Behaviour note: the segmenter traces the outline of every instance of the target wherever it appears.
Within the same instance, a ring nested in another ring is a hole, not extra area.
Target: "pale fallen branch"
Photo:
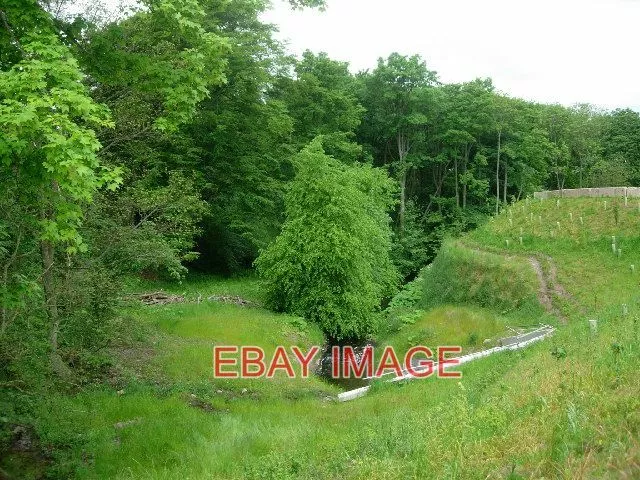
[[[146,305],[162,305],[174,303],[180,303],[185,302],[185,297],[181,295],[170,294],[162,291],[148,293],[132,294],[130,297],[137,299]]]

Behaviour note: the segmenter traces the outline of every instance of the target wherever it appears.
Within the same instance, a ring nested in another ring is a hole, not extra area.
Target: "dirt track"
[[[518,258],[527,259],[534,271],[538,280],[539,285],[537,296],[540,303],[547,312],[559,318],[562,322],[566,322],[566,317],[562,312],[554,303],[554,297],[565,299],[575,304],[580,308],[580,306],[576,304],[575,300],[560,283],[557,278],[557,267],[552,257],[544,254],[535,254],[531,255],[521,254],[507,254],[502,250],[482,248],[475,245],[469,245],[462,242],[457,242],[460,246],[480,252],[503,256],[506,259]],[[546,271],[543,266],[543,262],[546,263]]]

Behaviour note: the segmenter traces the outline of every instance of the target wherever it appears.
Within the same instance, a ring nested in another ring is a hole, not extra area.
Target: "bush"
[[[382,299],[392,294],[398,281],[398,274],[390,259],[391,237],[390,221],[387,211],[392,205],[393,184],[383,171],[367,166],[346,166],[325,154],[317,139],[304,149],[295,159],[297,173],[286,196],[286,219],[281,233],[269,247],[262,251],[256,263],[258,272],[265,282],[267,304],[275,309],[300,315],[319,324],[326,334],[336,340],[365,338],[376,330],[375,312],[379,307]]]

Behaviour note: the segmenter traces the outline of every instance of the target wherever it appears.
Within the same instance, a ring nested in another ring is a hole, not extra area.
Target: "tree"
[[[87,24],[74,40],[78,56],[90,78],[94,96],[110,106],[116,121],[116,130],[105,136],[105,151],[155,131],[171,132],[192,118],[199,103],[208,96],[210,86],[225,82],[226,54],[229,48],[228,41],[215,32],[205,28],[206,12],[196,0],[166,0],[161,2],[146,1],[147,8],[126,19],[103,26]]]
[[[426,64],[418,55],[407,57],[393,52],[386,60],[379,58],[377,67],[373,72],[362,77],[364,89],[363,104],[367,111],[365,116],[364,135],[369,138],[369,144],[378,150],[378,158],[383,159],[384,164],[390,164],[400,185],[398,217],[397,223],[399,234],[403,233],[407,195],[407,177],[412,165],[409,156],[422,136],[425,125],[429,122],[429,107],[432,97],[430,89],[438,83],[436,73],[427,69]],[[417,161],[420,156],[414,157]]]
[[[363,339],[376,330],[375,312],[380,306],[381,300],[392,293],[398,280],[397,273],[390,260],[391,233],[387,211],[391,206],[392,183],[382,171],[365,165],[347,166],[325,154],[318,139],[300,151],[295,160],[297,172],[286,196],[286,218],[281,232],[273,244],[262,251],[256,263],[259,274],[265,280],[267,303],[275,309],[294,313],[318,323],[327,335],[336,340]]]
[[[584,185],[584,181],[590,170],[600,159],[602,155],[602,139],[604,131],[604,117],[601,112],[591,105],[585,104],[575,106],[571,110],[571,120],[568,127],[568,143],[572,156],[577,159],[578,181],[577,187],[582,188]]]
[[[305,145],[319,135],[323,136],[323,146],[327,153],[352,162],[362,159],[362,148],[354,142],[356,130],[361,122],[364,110],[356,98],[356,80],[349,72],[347,63],[331,60],[324,52],[316,55],[309,51],[305,51],[300,61],[295,64],[295,78],[280,77],[272,94],[273,98],[284,102],[293,121],[293,140],[298,149]]]
[[[496,199],[495,212],[498,213],[500,208],[500,178],[501,156],[506,133],[514,114],[513,105],[510,98],[495,94],[494,99],[492,116],[495,132],[497,136],[495,182],[496,180]],[[507,176],[508,174],[507,165],[503,165],[504,175],[503,190],[503,202],[506,202]]]
[[[533,128],[528,131],[524,129],[512,138],[505,147],[504,151],[510,162],[513,174],[511,178],[518,194],[513,196],[518,200],[524,196],[542,188],[548,172],[550,159],[555,151],[554,145],[549,142],[546,131],[539,128]]]
[[[489,79],[476,79],[475,81],[459,85],[448,85],[441,88],[446,92],[445,101],[445,132],[442,137],[442,141],[453,154],[455,185],[456,205],[466,209],[468,188],[474,181],[473,170],[470,166],[471,154],[473,148],[481,139],[491,121],[491,103],[493,99],[493,85]]]
[[[608,125],[605,132],[603,141],[604,145],[605,158],[617,164],[626,165],[626,168],[630,170],[633,181],[637,182],[640,176],[640,114],[630,109],[620,109],[611,113],[608,119]]]
[[[552,144],[552,149],[550,157],[550,182],[553,182],[555,189],[563,190],[572,170],[572,161],[571,152],[568,144],[569,136],[568,132],[571,121],[571,112],[566,108],[559,105],[546,105],[541,110],[542,123],[547,132],[549,140]]]
[[[84,207],[91,201],[96,191],[104,185],[114,190],[119,182],[119,170],[101,164],[96,153],[101,146],[93,129],[112,126],[107,109],[92,100],[82,82],[83,76],[76,61],[54,33],[51,19],[36,2],[12,1],[0,11],[6,35],[10,37],[15,63],[0,73],[0,124],[3,134],[0,138],[0,166],[3,178],[10,176],[18,180],[17,187],[25,192],[21,200],[27,203],[22,210],[38,222],[42,268],[42,286],[50,324],[49,335],[53,366],[61,371],[58,350],[59,319],[53,273],[55,244],[64,245],[68,254],[87,250],[79,231]],[[29,20],[19,30],[12,27],[17,18]]]
[[[146,275],[161,275],[168,272],[174,277],[187,271],[181,264],[198,256],[193,246],[196,236],[202,232],[201,221],[204,213],[210,213],[211,205],[204,211],[201,202],[208,180],[203,174],[205,155],[202,145],[194,141],[188,129],[199,120],[206,103],[216,89],[227,83],[233,47],[225,30],[226,24],[239,21],[240,3],[229,13],[226,6],[217,2],[181,1],[168,0],[161,2],[146,2],[147,7],[120,21],[91,23],[83,19],[76,19],[67,34],[88,74],[93,96],[110,107],[117,128],[99,132],[104,148],[99,152],[105,162],[122,165],[125,173],[120,196],[100,196],[101,206],[92,210],[92,214],[109,217],[91,219],[94,226],[110,224],[113,239],[121,239],[123,243],[111,246],[109,257],[115,259],[120,252],[128,266],[143,266]],[[189,205],[193,207],[183,209],[180,222],[173,222],[173,233],[164,232],[160,219],[173,209],[163,201],[149,209],[149,203],[168,197],[174,205]],[[181,248],[173,248],[175,236],[185,237]],[[177,177],[183,189],[174,188]],[[139,259],[132,258],[136,251],[142,252]],[[250,32],[258,30],[251,24]]]
[[[61,316],[71,308],[69,289],[73,255],[88,253],[89,246],[82,234],[85,214],[98,191],[104,188],[115,190],[120,183],[122,170],[111,150],[124,152],[133,139],[146,132],[172,133],[193,115],[197,105],[206,95],[209,84],[223,81],[224,59],[220,56],[226,45],[220,37],[203,29],[201,24],[204,14],[196,0],[149,2],[146,9],[120,22],[99,27],[80,21],[73,29],[54,19],[35,1],[7,1],[0,11],[0,35],[3,42],[0,57],[0,126],[4,134],[0,140],[0,182],[10,190],[22,192],[13,208],[32,220],[19,223],[8,235],[10,258],[3,266],[16,269],[23,245],[39,240],[40,272],[30,271],[41,283],[49,325],[49,340],[53,368],[64,374],[66,369],[58,352]],[[190,243],[180,236],[178,252]],[[3,325],[8,316],[3,303]],[[12,296],[2,292],[3,301]],[[3,274],[3,291],[8,284]],[[9,218],[7,224],[11,226],[14,220]]]
[[[182,141],[178,144],[163,144],[162,149],[171,151],[172,159],[163,158],[162,168],[179,168],[197,175],[204,199],[208,202],[208,213],[202,222],[203,234],[199,237],[197,248],[202,254],[195,267],[227,274],[250,268],[260,249],[266,247],[278,235],[283,219],[284,184],[294,175],[289,159],[295,151],[293,135],[293,122],[284,99],[280,98],[277,86],[289,72],[290,59],[283,54],[282,46],[273,37],[273,26],[264,23],[259,19],[266,2],[235,0],[223,10],[208,9],[207,24],[229,39],[230,48],[227,55],[226,82],[209,88],[209,98],[200,103],[197,116],[181,130]]]

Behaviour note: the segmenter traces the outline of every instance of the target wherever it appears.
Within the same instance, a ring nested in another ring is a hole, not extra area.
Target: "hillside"
[[[415,306],[424,309],[438,305],[450,316],[462,306],[486,313],[487,309],[500,312],[498,319],[505,325],[513,326],[539,322],[556,324],[559,328],[553,339],[516,355],[521,357],[512,370],[502,375],[484,392],[466,393],[466,399],[475,398],[469,418],[476,422],[475,441],[465,441],[465,453],[495,455],[494,468],[482,469],[485,463],[479,461],[462,474],[462,478],[503,478],[507,469],[499,471],[500,458],[512,458],[513,478],[548,477],[575,478],[635,478],[640,472],[638,442],[639,415],[638,386],[632,375],[638,362],[639,282],[637,267],[640,257],[640,203],[616,198],[526,200],[512,206],[480,228],[461,239],[448,241],[441,250],[433,265],[424,270],[416,282],[423,295],[415,299]],[[420,328],[434,324],[432,311],[401,330],[403,336],[420,336]],[[508,423],[484,437],[481,424],[488,412]],[[589,319],[597,319],[599,329],[595,334],[589,330]],[[482,327],[466,324],[467,333]],[[494,358],[486,361],[499,363],[512,360]],[[536,306],[531,300],[534,295],[539,299]],[[481,369],[482,360],[472,367]]]
[[[416,0],[396,9],[388,2],[346,2],[339,0],[92,0],[5,0],[0,7],[0,480],[150,479],[615,478],[640,478],[637,389],[640,245],[640,92],[604,84],[629,80],[632,55],[602,45],[616,35],[566,45],[567,27],[600,32],[603,21],[621,35],[633,35],[617,21],[637,18],[639,2],[603,2],[594,9],[554,8],[552,29],[544,5],[437,4]],[[439,365],[428,380],[404,382],[431,373],[413,369],[426,355]],[[455,355],[463,376],[446,379],[448,354]],[[590,75],[600,56],[601,76]],[[632,50],[632,37],[616,42]],[[511,46],[517,54],[498,61]]]
[[[120,352],[111,385],[89,387],[75,395],[54,395],[36,402],[41,413],[36,434],[51,454],[59,475],[73,471],[81,478],[370,478],[637,478],[640,473],[640,387],[635,376],[640,356],[638,322],[638,274],[629,265],[640,265],[640,212],[637,206],[618,205],[617,223],[612,205],[598,199],[521,201],[470,235],[446,243],[433,265],[424,270],[403,302],[396,302],[396,315],[414,313],[411,321],[397,323],[379,342],[402,344],[410,336],[417,342],[428,328],[433,342],[466,342],[475,331],[475,342],[499,334],[505,327],[553,323],[559,327],[554,337],[522,351],[498,354],[463,366],[462,381],[428,380],[396,385],[377,385],[367,397],[343,405],[332,400],[337,390],[316,379],[264,381],[212,380],[210,370],[210,345],[239,342],[272,348],[280,342],[308,345],[322,340],[318,330],[300,319],[271,313],[261,308],[209,302],[127,307],[129,321],[151,335],[152,340],[133,342]],[[170,288],[194,300],[196,293],[239,295],[259,303],[260,295],[254,279],[229,281],[201,278],[195,283]],[[151,290],[169,286],[148,283],[131,288]],[[590,332],[587,319],[598,318],[598,333]],[[616,255],[612,252],[611,237],[616,236]]]

